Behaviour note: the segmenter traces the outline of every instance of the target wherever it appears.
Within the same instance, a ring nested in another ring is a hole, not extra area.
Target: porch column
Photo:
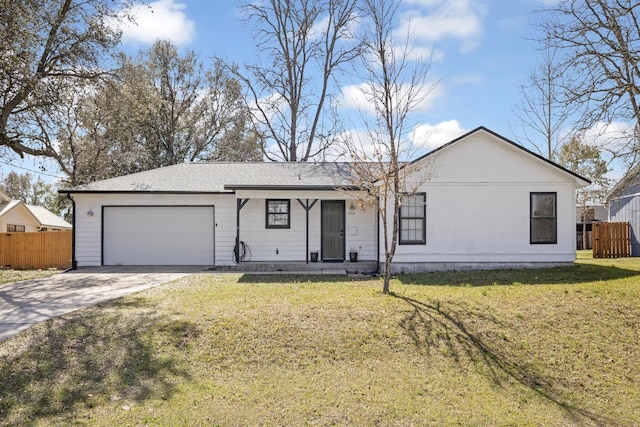
[[[306,199],[306,203],[303,203],[301,199],[297,199],[297,200],[306,212],[306,263],[309,264],[309,212],[313,207],[317,203],[318,199],[314,199],[310,204],[309,199]]]
[[[236,241],[234,251],[234,255],[236,264],[239,264],[240,260],[240,211],[249,200],[248,198],[243,200],[242,198],[237,199],[236,223]]]

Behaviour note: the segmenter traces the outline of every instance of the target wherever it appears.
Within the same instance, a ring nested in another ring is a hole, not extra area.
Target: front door
[[[322,201],[321,210],[322,258],[323,261],[344,261],[345,257],[345,239],[344,235],[345,223],[345,201]]]

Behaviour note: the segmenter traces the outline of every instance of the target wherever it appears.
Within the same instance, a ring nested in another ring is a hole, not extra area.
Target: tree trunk
[[[389,258],[386,254],[385,257],[385,262],[383,274],[383,294],[389,294],[390,289],[391,267],[391,261],[387,258]]]

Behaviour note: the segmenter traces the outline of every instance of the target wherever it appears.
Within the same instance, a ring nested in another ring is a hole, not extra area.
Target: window
[[[7,224],[7,232],[25,232],[25,226],[23,225],[19,225]]]
[[[399,219],[399,244],[413,245],[426,243],[426,193],[417,193],[415,194],[406,194],[402,196]]]
[[[266,228],[290,228],[290,200],[266,200]]]
[[[530,244],[557,244],[557,229],[556,206],[557,193],[553,192],[537,193],[530,193]]]

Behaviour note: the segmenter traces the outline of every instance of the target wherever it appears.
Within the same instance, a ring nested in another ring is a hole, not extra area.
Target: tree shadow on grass
[[[40,324],[0,344],[0,376],[2,383],[0,390],[0,419],[12,424],[28,424],[40,418],[55,417],[60,420],[72,420],[78,410],[120,401],[123,405],[134,404],[149,399],[167,399],[175,393],[175,384],[178,378],[189,378],[189,374],[171,352],[159,351],[165,345],[180,347],[189,339],[197,334],[197,327],[189,322],[176,321],[154,314],[153,310],[137,300],[118,300],[75,312]]]
[[[613,280],[634,277],[640,277],[640,271],[611,266],[606,266],[587,264],[578,264],[574,266],[549,268],[531,269],[477,270],[440,272],[406,275],[398,275],[397,278],[401,283],[411,285],[458,286],[485,286],[523,284],[529,285],[548,284],[572,284]]]
[[[458,304],[446,307],[438,301],[421,301],[391,292],[392,296],[406,302],[411,309],[399,325],[412,340],[418,349],[429,355],[436,348],[459,364],[464,360],[472,360],[477,367],[479,361],[483,371],[494,383],[501,385],[507,380],[512,380],[532,390],[541,396],[564,410],[576,425],[621,425],[618,421],[605,416],[571,404],[558,392],[552,380],[543,376],[534,367],[530,366],[524,361],[515,360],[505,349],[507,342],[499,343],[500,339],[495,337],[491,338],[487,333],[482,334],[474,331],[472,325],[476,322],[492,325],[497,329],[508,327],[495,317],[479,310],[473,311]]]

